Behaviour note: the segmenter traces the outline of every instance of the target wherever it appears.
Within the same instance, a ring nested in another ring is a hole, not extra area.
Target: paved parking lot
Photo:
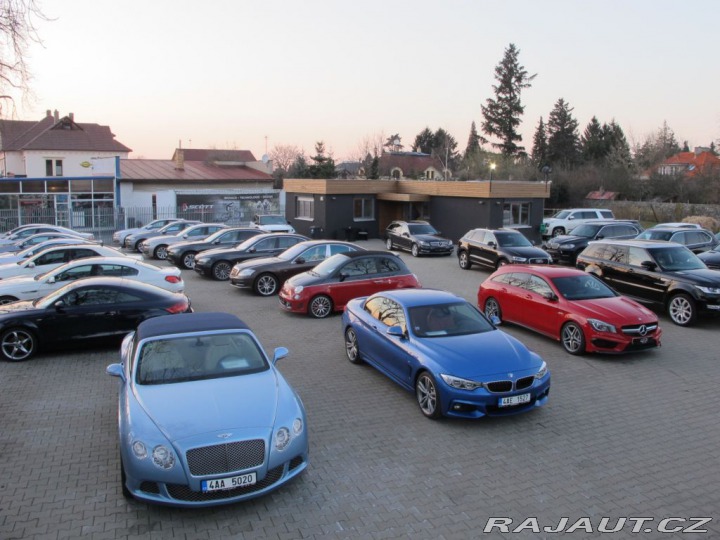
[[[503,327],[542,355],[552,369],[553,385],[548,405],[528,414],[498,419],[429,421],[421,415],[413,397],[369,367],[351,365],[345,358],[339,315],[320,321],[281,312],[275,298],[263,298],[183,272],[196,311],[230,311],[249,322],[268,351],[282,344],[291,352],[278,366],[305,401],[311,440],[310,467],[304,475],[278,492],[246,503],[201,510],[164,509],[126,500],[121,496],[116,427],[116,380],[104,374],[106,365],[117,360],[117,347],[45,354],[23,364],[0,363],[0,539],[78,538],[157,538],[204,539],[227,538],[480,538],[489,518],[507,518],[508,532],[494,526],[492,538],[541,538],[558,536],[542,527],[574,526],[576,538],[629,538],[638,518],[655,518],[638,526],[641,538],[717,538],[720,534],[719,395],[716,390],[720,374],[720,320],[703,320],[696,328],[677,328],[663,315],[664,345],[660,350],[620,357],[571,357],[554,342],[513,326]],[[487,277],[486,271],[460,271],[455,257],[414,259],[407,253],[404,258],[426,286],[452,290],[474,302],[478,284]],[[712,517],[705,534],[684,534],[679,531],[700,517]],[[611,535],[599,533],[602,517],[611,518],[604,528],[612,529],[618,518],[628,518],[620,532]],[[659,521],[666,518],[684,519],[663,524],[671,533],[658,532]],[[374,239],[367,247],[382,247]]]

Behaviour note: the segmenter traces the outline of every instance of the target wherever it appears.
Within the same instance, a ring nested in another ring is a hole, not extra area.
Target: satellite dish
[[[268,155],[267,154],[263,154],[261,161],[266,164],[268,163],[270,159]]]

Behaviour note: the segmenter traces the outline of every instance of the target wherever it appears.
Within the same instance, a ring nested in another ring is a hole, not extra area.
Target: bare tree
[[[276,145],[269,151],[269,156],[273,161],[275,169],[279,169],[286,173],[297,159],[297,157],[303,155],[303,153],[297,146],[291,145]]]
[[[27,49],[31,43],[42,43],[37,33],[36,20],[49,20],[43,13],[35,0],[0,0],[0,117],[8,104],[14,111],[15,105],[13,91],[20,93],[24,99],[32,93],[29,84],[31,77],[27,62]]]

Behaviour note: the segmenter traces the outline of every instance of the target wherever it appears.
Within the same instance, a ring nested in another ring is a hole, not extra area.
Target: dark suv
[[[518,263],[523,264],[550,264],[552,260],[549,254],[541,248],[534,246],[520,231],[509,229],[471,229],[458,241],[457,252],[459,266],[463,269],[469,269],[473,264],[494,270],[506,264]]]
[[[665,309],[673,322],[681,326],[687,326],[694,323],[699,313],[720,313],[720,272],[709,269],[697,256],[684,246],[675,243],[637,240],[602,240],[593,242],[577,257],[577,267],[598,276],[619,292],[642,303]]]
[[[644,229],[637,223],[632,221],[597,221],[587,222],[578,226],[572,230],[572,234],[555,236],[547,241],[544,246],[556,264],[566,264],[575,266],[577,255],[585,249],[590,241],[604,239],[633,239]]]
[[[683,227],[654,227],[641,233],[637,238],[645,240],[652,240],[668,242],[674,242],[685,246],[695,253],[700,253],[711,250],[718,245],[718,241],[711,232],[704,229],[694,229]]]
[[[399,249],[410,251],[412,255],[416,257],[422,254],[433,254],[448,255],[452,254],[454,250],[454,246],[451,240],[441,237],[439,232],[429,223],[425,221],[394,221],[385,229],[386,246],[388,250]]]

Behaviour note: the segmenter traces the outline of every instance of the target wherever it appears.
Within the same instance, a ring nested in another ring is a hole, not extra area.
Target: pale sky
[[[600,0],[494,0],[397,1],[387,0],[211,0],[204,2],[185,0],[39,0],[44,12],[55,20],[38,24],[44,47],[32,47],[30,61],[34,99],[17,110],[16,119],[40,120],[48,109],[74,114],[76,121],[109,125],[119,141],[133,149],[129,157],[169,159],[180,141],[185,148],[248,149],[259,158],[274,145],[296,145],[312,156],[315,142],[323,140],[337,162],[355,156],[363,138],[399,133],[408,151],[419,131],[442,127],[456,138],[460,152],[465,149],[472,120],[481,125],[481,106],[493,95],[494,70],[511,42],[520,49],[519,61],[536,80],[523,93],[522,143],[529,152],[539,117],[545,120],[560,97],[571,105],[581,133],[594,115],[602,122],[618,121],[631,144],[658,130],[666,120],[680,143],[687,140],[691,148],[720,140],[720,72],[718,68],[720,4],[717,0]]]

